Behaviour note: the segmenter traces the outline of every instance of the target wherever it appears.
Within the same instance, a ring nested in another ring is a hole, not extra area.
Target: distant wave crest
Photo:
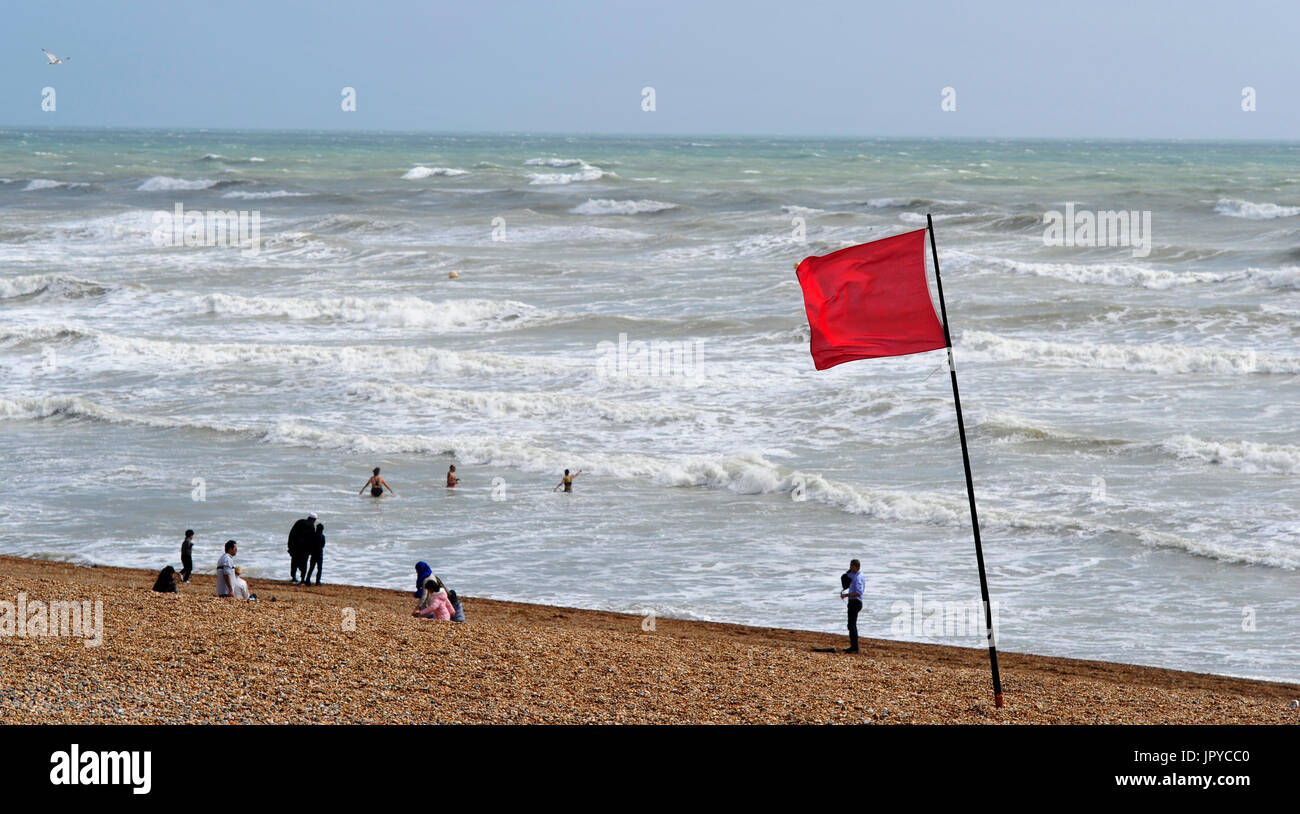
[[[419,180],[431,177],[439,176],[446,177],[455,177],[469,174],[469,171],[455,168],[417,166],[404,173],[401,177],[405,180]]]
[[[589,199],[572,210],[574,214],[590,215],[630,215],[646,213],[653,213],[677,208],[676,204],[645,199],[637,200]]]
[[[1272,203],[1256,203],[1240,199],[1222,198],[1217,203],[1215,207],[1216,213],[1232,217],[1254,220],[1265,220],[1292,217],[1300,215],[1300,206],[1289,206]]]
[[[1001,336],[983,331],[966,330],[962,335],[961,347],[995,361],[1020,361],[1075,368],[1107,369],[1162,374],[1190,373],[1223,375],[1290,374],[1300,373],[1300,358],[1247,350],[1225,349],[1163,344],[1094,344],[1082,342],[1058,342]]]

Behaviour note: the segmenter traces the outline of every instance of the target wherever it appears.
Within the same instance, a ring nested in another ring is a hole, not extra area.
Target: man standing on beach
[[[233,540],[228,540],[225,545],[224,552],[219,559],[217,565],[217,596],[222,597],[230,597],[234,596],[235,574],[234,558],[237,554],[237,542]]]
[[[192,555],[194,530],[186,530],[185,534],[185,538],[181,546],[181,553],[182,569],[180,573],[183,582],[189,583],[191,574],[193,570]]]
[[[849,579],[847,588],[841,592],[841,598],[848,597],[848,617],[849,647],[842,652],[849,653],[859,653],[857,622],[857,617],[863,606],[862,599],[865,589],[864,579],[860,572],[860,563],[858,559],[852,559],[847,575]]]
[[[314,571],[316,576],[315,583],[318,587],[321,583],[321,576],[323,552],[326,542],[323,524],[318,524],[315,529],[315,535],[313,544],[310,554],[309,564],[303,584],[308,584]]]
[[[317,515],[313,511],[305,518],[297,520],[291,529],[288,538],[288,552],[291,558],[291,584],[299,584],[298,571],[302,571],[302,582],[306,583],[308,567],[308,558],[315,548]]]

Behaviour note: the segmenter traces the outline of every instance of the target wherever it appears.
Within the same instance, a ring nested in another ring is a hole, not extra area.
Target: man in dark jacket
[[[306,583],[307,576],[308,558],[315,548],[317,515],[313,512],[308,517],[297,520],[291,529],[288,538],[288,552],[291,558],[291,583],[296,585],[299,581],[297,573],[302,572],[302,582]]]
[[[314,533],[314,537],[304,584],[310,581],[313,571],[315,572],[315,583],[318,587],[321,583],[321,576],[323,553],[326,541],[323,524],[317,524]]]

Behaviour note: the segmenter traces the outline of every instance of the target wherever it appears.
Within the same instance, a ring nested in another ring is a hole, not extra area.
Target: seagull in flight
[[[42,48],[41,51],[49,60],[48,65],[58,65],[70,60],[70,57],[66,59],[62,59]]]

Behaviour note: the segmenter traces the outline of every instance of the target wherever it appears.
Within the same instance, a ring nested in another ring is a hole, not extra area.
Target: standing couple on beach
[[[308,585],[313,571],[315,572],[317,586],[321,585],[323,550],[326,544],[323,524],[318,523],[317,513],[311,512],[307,517],[297,520],[289,532],[287,549],[291,559],[291,584]],[[298,572],[303,572],[300,584]]]

